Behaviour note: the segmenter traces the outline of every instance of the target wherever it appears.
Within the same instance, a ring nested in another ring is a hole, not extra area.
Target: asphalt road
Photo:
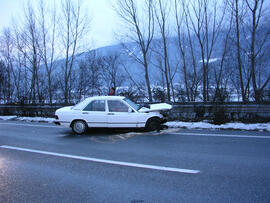
[[[129,202],[133,203],[160,202],[270,202],[270,134],[266,132],[220,131],[168,129],[158,133],[154,132],[150,133],[129,131],[109,130],[101,130],[89,131],[85,136],[76,136],[68,129],[56,126],[52,124],[0,121],[0,202]]]

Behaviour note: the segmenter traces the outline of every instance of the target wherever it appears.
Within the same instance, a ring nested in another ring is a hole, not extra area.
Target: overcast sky
[[[91,34],[94,45],[92,46],[96,48],[109,45],[117,43],[113,33],[117,24],[117,16],[112,8],[112,2],[115,0],[83,0],[83,4],[87,10],[88,10],[92,17],[91,30]],[[12,21],[12,17],[17,18],[15,17],[23,14],[23,5],[26,5],[28,0],[0,0],[0,31],[6,26],[11,25]],[[60,2],[62,0],[56,0],[56,2]],[[54,1],[52,0],[44,0],[47,1]]]

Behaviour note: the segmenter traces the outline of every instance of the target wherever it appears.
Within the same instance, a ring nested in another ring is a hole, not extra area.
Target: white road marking
[[[266,139],[270,139],[270,136],[260,136],[244,135],[236,135],[220,134],[216,134],[208,133],[210,134],[196,133],[184,133],[181,132],[177,133],[169,133],[167,134],[182,135],[198,136],[203,136],[218,137],[228,137],[243,138],[253,138]]]
[[[65,154],[51,152],[45,151],[36,150],[24,148],[10,146],[2,145],[4,146],[0,146],[0,148],[1,148],[20,151],[29,152],[47,155],[62,157],[67,158],[82,160],[94,162],[109,164],[124,166],[131,167],[148,169],[164,171],[177,172],[181,173],[196,174],[201,172],[198,170],[182,169],[178,168],[174,168],[162,166],[150,165],[141,164],[128,162],[115,161],[102,159],[92,158],[88,157],[80,156]]]
[[[33,127],[37,127],[52,128],[65,128],[61,126],[46,125],[40,125],[36,124],[38,125],[30,124],[26,124],[12,123],[1,123],[0,121],[0,125],[9,125],[22,126]]]

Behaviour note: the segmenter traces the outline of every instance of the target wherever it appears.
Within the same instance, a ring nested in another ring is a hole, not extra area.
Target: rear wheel
[[[152,118],[148,120],[146,124],[146,127],[145,127],[147,131],[152,131],[156,130],[160,131],[161,127],[161,123],[159,118]]]
[[[87,125],[84,121],[78,120],[79,121],[74,121],[72,125],[72,129],[74,133],[79,134],[83,134],[87,129]]]

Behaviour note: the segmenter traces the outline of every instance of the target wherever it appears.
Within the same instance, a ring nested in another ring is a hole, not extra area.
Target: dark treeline
[[[115,0],[113,8],[121,20],[121,25],[115,36],[126,53],[112,52],[102,55],[93,50],[89,52],[91,31],[91,20],[84,10],[84,5],[81,1],[62,0],[60,6],[51,5],[41,0],[36,5],[29,3],[25,6],[24,15],[9,27],[2,30],[0,37],[0,97],[1,103],[25,103],[29,104],[38,103],[74,103],[86,96],[107,94],[110,87],[117,87],[117,94],[125,95],[136,101],[146,101],[153,102],[158,101],[179,102],[199,101],[210,102],[239,101],[245,102],[252,101],[259,102],[269,100],[270,82],[270,0],[196,0],[192,1],[184,0]],[[138,81],[126,61],[132,61],[137,66],[132,66],[144,73],[140,76],[143,82]],[[154,78],[152,72],[159,76]]]

